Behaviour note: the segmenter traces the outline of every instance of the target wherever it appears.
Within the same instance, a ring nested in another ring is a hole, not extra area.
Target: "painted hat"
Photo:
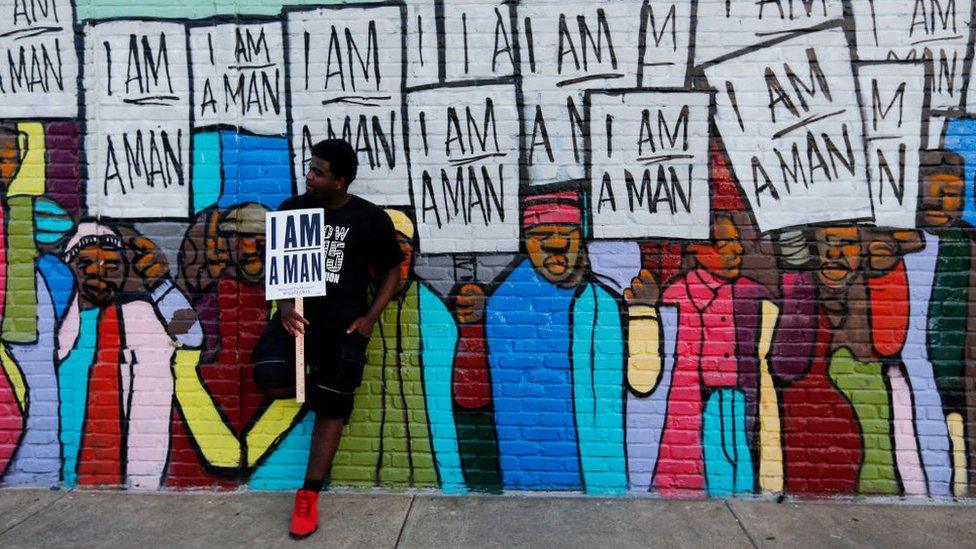
[[[414,224],[408,215],[401,211],[393,209],[386,209],[385,211],[392,221],[394,226],[395,230],[403,234],[409,239],[413,239],[415,234]]]
[[[222,217],[218,225],[220,232],[225,232],[241,234],[256,234],[263,235],[265,232],[266,214],[269,210],[265,206],[255,203],[247,203],[230,208]]]
[[[69,240],[62,256],[63,261],[70,263],[80,250],[90,245],[107,243],[122,249],[122,240],[116,231],[107,225],[91,221],[87,221],[79,224],[74,233]]]
[[[575,190],[526,196],[522,200],[522,223],[524,227],[548,224],[567,224],[578,225],[582,223],[582,215],[579,194]]]

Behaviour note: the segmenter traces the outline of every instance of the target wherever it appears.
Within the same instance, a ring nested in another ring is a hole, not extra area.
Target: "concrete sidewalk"
[[[291,493],[153,493],[21,490],[0,490],[0,547],[8,549],[23,547],[268,547],[280,544],[313,547],[598,547],[607,545],[615,547],[769,547],[782,546],[825,547],[926,547],[973,546],[976,542],[976,506],[917,504],[778,503],[751,500],[667,501],[647,499],[610,499],[579,497],[468,497],[351,493],[327,493],[322,495],[320,530],[306,541],[291,541],[286,533],[292,498]]]

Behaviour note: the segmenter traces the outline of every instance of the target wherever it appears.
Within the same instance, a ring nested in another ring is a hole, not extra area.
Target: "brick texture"
[[[265,296],[265,215],[303,188],[312,144],[325,137],[343,137],[355,147],[361,169],[349,190],[385,208],[407,253],[397,294],[373,331],[365,374],[332,470],[332,485],[469,492],[554,491],[683,497],[748,495],[966,497],[976,488],[976,193],[972,4],[945,0],[692,0],[564,1],[412,0],[380,3],[278,2],[0,0],[0,486],[122,487],[132,489],[293,489],[304,477],[313,416],[292,399],[269,399],[256,388],[251,354],[274,308]]]

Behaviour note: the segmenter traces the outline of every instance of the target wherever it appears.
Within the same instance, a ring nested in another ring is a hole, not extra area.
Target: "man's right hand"
[[[300,335],[304,334],[304,327],[310,322],[297,312],[293,303],[287,302],[279,302],[278,306],[281,312],[282,323],[285,329],[291,334],[296,337]]]

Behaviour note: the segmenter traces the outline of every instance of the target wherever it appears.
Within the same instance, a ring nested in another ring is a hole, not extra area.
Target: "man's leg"
[[[329,418],[316,415],[312,436],[306,475],[306,481],[323,482],[330,470],[334,456],[338,448],[344,424],[343,419]]]
[[[326,477],[330,470],[334,456],[338,448],[344,424],[343,419],[328,418],[317,414],[313,430],[306,476],[302,489],[297,492],[291,521],[290,534],[293,538],[300,539],[308,536],[317,530],[318,514],[318,498]]]

